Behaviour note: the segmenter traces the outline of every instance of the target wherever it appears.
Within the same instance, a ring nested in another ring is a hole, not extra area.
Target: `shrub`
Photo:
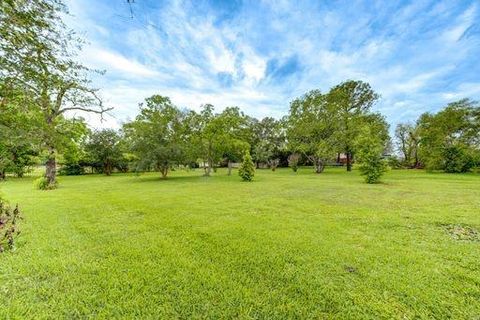
[[[15,239],[20,233],[18,226],[18,220],[21,219],[20,212],[17,205],[13,210],[0,199],[0,253],[6,250],[14,248],[14,243]]]
[[[276,158],[277,159],[269,159],[267,162],[268,165],[272,171],[275,171],[278,166],[280,163],[280,159]]]
[[[243,181],[252,181],[254,176],[255,171],[255,167],[249,152],[247,150],[244,156],[243,160],[238,172]]]
[[[396,156],[391,156],[387,158],[387,162],[389,167],[395,169],[401,169],[405,167],[405,166],[400,159]]]
[[[298,168],[298,166],[300,159],[300,154],[296,153],[294,153],[288,156],[288,164],[294,172],[297,172]]]
[[[444,148],[443,151],[444,163],[443,168],[445,172],[450,173],[461,173],[468,172],[476,164],[473,157],[466,148],[459,145],[454,145]]]
[[[81,165],[77,164],[65,164],[59,171],[59,175],[81,175],[85,174],[85,170],[84,169]]]
[[[357,140],[357,159],[359,163],[359,167],[361,174],[365,176],[365,181],[370,184],[379,182],[382,175],[387,171],[388,167],[386,160],[382,159],[383,146],[381,140],[377,137],[366,132]]]
[[[36,189],[43,190],[51,190],[56,188],[57,186],[57,182],[56,182],[53,184],[49,184],[47,178],[45,177],[41,177],[35,180],[34,181],[34,186]]]

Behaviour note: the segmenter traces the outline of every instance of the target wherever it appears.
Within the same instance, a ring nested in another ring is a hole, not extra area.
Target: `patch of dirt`
[[[349,266],[345,265],[344,268],[346,272],[351,273],[357,273],[358,271],[355,267],[351,266]]]
[[[467,225],[455,224],[447,224],[449,225],[444,225],[444,227],[447,232],[453,239],[461,241],[469,241],[473,242],[480,241],[480,232],[476,229],[472,227]]]

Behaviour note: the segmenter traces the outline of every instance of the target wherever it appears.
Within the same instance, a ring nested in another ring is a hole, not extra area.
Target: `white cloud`
[[[118,53],[100,48],[91,48],[91,47],[82,52],[84,59],[88,63],[98,68],[106,69],[107,72],[119,72],[127,76],[155,77],[159,73],[132,59],[130,59]]]

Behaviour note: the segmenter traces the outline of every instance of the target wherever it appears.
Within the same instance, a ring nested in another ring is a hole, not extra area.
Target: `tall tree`
[[[42,114],[42,122],[39,127],[40,135],[48,154],[45,175],[48,184],[54,186],[56,182],[56,158],[58,149],[62,147],[63,136],[70,130],[64,131],[65,125],[71,122],[66,119],[66,113],[74,111],[97,113],[101,116],[110,109],[104,107],[96,89],[92,89],[89,77],[93,71],[75,61],[75,57],[81,44],[80,40],[63,23],[61,17],[66,11],[66,7],[58,0],[45,1],[35,0],[30,1],[24,0],[17,1],[7,0],[1,3],[0,15],[2,22],[0,30],[1,72],[5,79],[1,92],[3,92],[2,103],[8,98],[13,87],[23,89],[25,95],[29,97],[33,107]],[[4,21],[8,22],[6,27]]]
[[[286,148],[285,127],[282,120],[277,120],[271,117],[266,117],[261,120],[256,122],[253,128],[256,140],[256,143],[253,149],[253,157],[256,161],[266,163],[273,171],[278,166],[279,160],[279,154]]]
[[[359,134],[361,126],[358,122],[361,121],[361,117],[369,113],[371,108],[378,99],[379,95],[373,91],[369,84],[361,81],[348,80],[332,88],[327,96],[328,103],[335,111],[337,119],[336,120],[339,126],[336,132],[336,141],[341,151],[345,153],[347,160],[347,171],[351,171],[352,167],[352,160],[354,153],[355,140]]]
[[[400,152],[403,159],[404,165],[408,167],[418,168],[420,165],[418,154],[418,150],[420,141],[420,138],[418,134],[418,128],[416,125],[401,123],[397,125],[395,131],[395,135],[397,147]]]
[[[420,139],[420,157],[426,168],[431,170],[440,169],[450,172],[464,172],[469,170],[474,164],[474,160],[480,153],[480,106],[478,103],[468,99],[464,99],[448,104],[445,108],[436,114],[426,113],[421,116],[418,121]]]
[[[246,135],[247,127],[247,119],[239,109],[238,107],[229,107],[217,114],[214,113],[214,106],[207,104],[202,106],[201,112],[190,116],[191,127],[197,132],[192,135],[191,143],[197,151],[198,157],[207,163],[204,167],[205,171],[205,176],[210,176],[212,170],[225,156],[229,162],[237,157],[239,153],[244,151],[248,144]]]
[[[299,152],[312,162],[316,173],[320,173],[324,170],[326,162],[330,159],[334,157],[335,149],[334,132],[338,129],[334,111],[327,102],[327,97],[318,90],[313,90],[300,97],[291,102],[287,128],[287,138],[290,150],[294,152]]]
[[[172,104],[169,98],[158,95],[155,95],[145,99],[145,103],[140,104],[140,113],[135,120],[124,125],[124,130],[131,147],[132,152],[137,155],[139,160],[137,164],[138,169],[143,170],[148,170],[152,168],[160,172],[163,178],[166,178],[170,169],[175,165],[183,162],[186,156],[186,149],[187,147],[183,132],[184,128],[183,121],[186,115]]]

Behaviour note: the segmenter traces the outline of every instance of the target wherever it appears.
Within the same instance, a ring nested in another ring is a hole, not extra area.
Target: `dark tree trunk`
[[[104,173],[108,176],[110,176],[112,172],[112,166],[110,162],[108,160],[104,165]]]
[[[1,170],[0,173],[0,180],[5,180],[6,177],[5,170]]]
[[[228,161],[228,176],[230,176],[232,171],[232,163],[229,159]]]
[[[56,182],[56,162],[55,151],[54,147],[49,146],[49,152],[48,159],[46,163],[46,170],[45,177],[47,180],[48,185],[54,185]]]
[[[347,171],[352,171],[352,165],[351,160],[352,162],[351,154],[350,152],[346,152],[346,157],[347,167]]]

